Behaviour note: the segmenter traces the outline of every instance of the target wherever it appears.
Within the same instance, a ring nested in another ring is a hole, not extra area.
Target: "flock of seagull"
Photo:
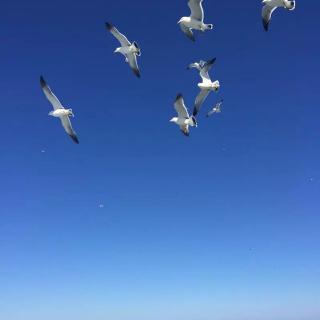
[[[174,103],[174,106],[178,116],[171,119],[170,121],[178,125],[184,135],[189,136],[189,127],[197,127],[197,122],[196,118],[205,100],[211,92],[217,92],[220,88],[220,83],[218,80],[212,81],[210,77],[209,72],[216,60],[212,59],[213,60],[196,62],[189,65],[187,69],[197,69],[202,80],[198,85],[200,91],[196,98],[192,115],[190,115],[184,101],[182,94],[178,94]],[[204,32],[213,29],[213,25],[204,23],[204,12],[202,4],[204,0],[188,0],[188,5],[192,14],[188,17],[182,17],[178,22],[183,33],[192,41],[196,40],[193,30]],[[40,76],[40,83],[44,94],[51,104],[53,108],[49,115],[60,119],[63,127],[66,132],[72,139],[75,143],[79,144],[78,137],[72,127],[70,117],[74,117],[72,109],[64,107],[52,91],[42,76]],[[137,58],[141,56],[141,49],[136,41],[130,42],[125,35],[119,32],[117,28],[107,22],[106,25],[107,30],[118,40],[121,46],[113,52],[122,54],[132,70],[137,77],[141,77]],[[287,0],[263,0],[262,17],[264,30],[268,31],[271,18],[274,11],[280,7],[291,11],[295,9],[295,1]],[[223,102],[222,98],[207,114],[207,118],[216,113],[221,113],[221,109]]]

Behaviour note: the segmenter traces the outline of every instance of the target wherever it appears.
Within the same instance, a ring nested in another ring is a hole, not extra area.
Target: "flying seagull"
[[[125,60],[130,66],[136,76],[140,78],[140,73],[137,61],[137,56],[141,56],[141,52],[140,48],[137,43],[135,41],[131,43],[126,37],[126,36],[120,33],[114,26],[107,22],[106,27],[116,39],[120,42],[121,46],[114,51],[114,53],[120,53],[124,55],[125,56]]]
[[[295,9],[295,1],[287,0],[264,0],[261,2],[265,5],[264,6],[262,10],[263,25],[265,30],[268,31],[269,27],[269,23],[271,19],[273,13],[276,8],[281,7],[282,7],[290,11]]]
[[[203,62],[202,66],[200,61],[198,70],[200,71],[200,75],[202,79],[202,82],[198,84],[199,89],[200,87],[200,92],[196,98],[193,114],[193,117],[197,115],[203,103],[208,96],[211,90],[212,91],[218,91],[220,88],[220,82],[217,80],[213,82],[211,80],[209,75],[209,71],[213,65],[216,60],[216,58],[213,59],[204,63]],[[197,68],[196,66],[193,67]],[[191,64],[194,65],[196,64]]]
[[[187,109],[184,102],[183,96],[179,93],[175,100],[174,107],[175,109],[178,114],[178,117],[175,117],[170,120],[170,122],[176,123],[180,128],[183,134],[187,136],[189,136],[189,126],[193,127],[197,127],[197,122],[194,116],[190,117]]]
[[[189,0],[188,5],[191,11],[191,13],[190,17],[183,17],[179,20],[178,24],[180,25],[181,30],[185,33],[187,37],[193,41],[195,41],[195,38],[192,29],[198,30],[204,32],[207,30],[212,30],[214,25],[210,24],[205,24],[204,21],[204,12],[202,4],[203,0]]]
[[[75,132],[72,127],[71,122],[69,116],[75,117],[72,111],[72,109],[67,109],[63,107],[63,106],[47,84],[42,76],[41,75],[40,80],[41,87],[46,97],[52,105],[54,110],[49,113],[49,115],[58,118],[60,118],[62,125],[64,128],[66,132],[72,139],[76,144],[79,144],[79,141]]]
[[[209,117],[216,113],[221,113],[221,107],[223,103],[223,99],[221,99],[214,107],[214,108],[207,113],[207,117]]]

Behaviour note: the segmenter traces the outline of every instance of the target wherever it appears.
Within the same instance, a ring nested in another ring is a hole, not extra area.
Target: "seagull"
[[[63,107],[63,106],[47,84],[42,76],[41,75],[40,80],[41,87],[46,97],[52,105],[54,110],[49,113],[49,115],[58,118],[60,118],[62,125],[64,128],[66,132],[72,139],[76,144],[79,144],[79,141],[75,132],[72,127],[71,122],[69,116],[75,117],[74,116],[72,109],[67,109]]]
[[[209,117],[216,113],[221,113],[221,107],[223,103],[223,99],[221,99],[214,107],[214,108],[207,113],[207,117]]]
[[[207,62],[205,62],[201,67],[201,63],[200,61],[198,70],[200,71],[200,75],[202,79],[202,82],[198,84],[199,89],[200,87],[200,92],[196,98],[193,114],[193,117],[197,115],[203,103],[211,91],[218,91],[220,88],[220,82],[217,80],[213,82],[211,80],[208,72],[211,68],[216,60],[216,58],[215,58],[211,60]],[[191,64],[196,68],[195,64]]]
[[[120,33],[114,26],[107,22],[106,27],[116,39],[120,42],[121,46],[114,51],[114,53],[120,53],[124,55],[125,56],[125,60],[130,66],[136,76],[140,78],[141,75],[139,69],[137,61],[137,57],[141,56],[141,52],[140,48],[137,43],[135,41],[131,43],[126,37],[126,36]]]
[[[295,9],[295,1],[287,0],[263,0],[262,2],[264,5],[262,12],[263,24],[265,31],[268,31],[270,21],[273,13],[276,8],[281,7],[282,7],[291,11]]]
[[[204,11],[202,5],[203,0],[189,0],[188,5],[191,11],[191,13],[190,17],[182,17],[178,22],[182,31],[186,34],[187,37],[193,41],[195,41],[195,38],[192,29],[198,30],[204,32],[207,30],[212,30],[214,25],[210,24],[205,24],[204,21]]]
[[[193,116],[190,117],[187,109],[184,102],[183,96],[180,94],[178,94],[175,101],[174,106],[175,109],[178,114],[178,117],[175,117],[170,120],[170,122],[176,123],[180,128],[182,132],[185,136],[189,136],[189,126],[193,127],[197,127],[197,122],[195,117]]]

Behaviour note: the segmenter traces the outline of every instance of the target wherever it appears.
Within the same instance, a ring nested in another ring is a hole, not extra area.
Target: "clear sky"
[[[4,0],[1,9],[0,90],[1,94],[0,159],[0,319],[9,320],[320,320],[320,178],[319,1],[297,1],[296,11],[279,10],[274,16],[268,34],[262,29],[260,1],[205,1],[206,21],[215,25],[214,30],[198,36],[195,44],[184,36],[177,25],[178,20],[189,13],[186,1],[106,0],[76,1]],[[222,114],[206,119],[203,113],[198,116],[199,128],[193,129],[188,139],[169,120],[175,115],[172,102],[181,91],[190,110],[198,91],[199,76],[196,71],[187,71],[186,67],[190,62],[218,57],[211,74],[221,82],[221,93],[210,95],[203,108],[207,111],[222,96],[225,101]],[[46,116],[51,109],[40,88],[39,79],[41,73],[66,107],[72,108],[76,116],[73,122],[81,143],[76,146],[63,131],[58,120]],[[105,21],[110,21],[142,47],[142,56],[139,60],[142,78],[136,79],[121,56],[112,53],[119,43],[105,30]]]

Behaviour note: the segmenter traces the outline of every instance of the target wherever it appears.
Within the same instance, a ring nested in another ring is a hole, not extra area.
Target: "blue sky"
[[[316,320],[320,319],[319,228],[320,157],[319,60],[319,2],[298,1],[295,12],[277,11],[267,34],[263,30],[260,15],[261,1],[205,1],[206,21],[215,25],[214,31],[199,35],[195,44],[184,37],[176,24],[180,17],[189,14],[186,1],[65,1],[57,0],[53,2],[16,0],[3,2],[1,18],[1,102],[2,108],[0,172],[1,176],[0,253],[0,318],[7,320],[165,320]],[[185,70],[190,62],[218,57],[212,73],[222,83],[219,95],[210,95],[203,109],[211,108],[220,96],[225,100],[223,114],[209,119],[200,114],[198,128],[191,131],[191,137],[186,139],[169,120],[174,116],[173,102],[177,93],[182,92],[190,109],[198,92],[196,85],[199,80],[197,73]],[[41,73],[66,106],[73,108],[76,116],[73,122],[81,143],[75,146],[64,133],[58,121],[47,116],[50,107],[39,87],[39,77]],[[136,79],[121,57],[112,54],[118,43],[105,31],[105,21],[111,21],[132,40],[136,40],[142,48],[140,63],[142,78]]]

